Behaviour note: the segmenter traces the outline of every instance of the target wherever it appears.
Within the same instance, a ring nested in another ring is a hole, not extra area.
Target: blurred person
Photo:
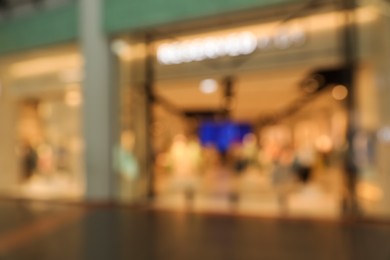
[[[247,162],[244,156],[242,149],[242,145],[238,144],[239,143],[235,143],[230,146],[228,151],[227,154],[227,161],[228,165],[231,165],[231,168],[234,169],[234,173],[239,176],[240,175],[244,172],[247,166]]]
[[[316,159],[316,152],[314,148],[311,146],[307,145],[303,147],[302,147],[298,150],[295,158],[293,164],[294,170],[297,175],[298,179],[304,184],[308,183],[311,179],[314,165],[315,165]]]
[[[134,136],[132,132],[128,130],[126,130],[121,133],[120,137],[120,141],[119,145],[115,151],[115,162],[116,170],[119,175],[120,194],[121,198],[131,199],[135,198],[138,194],[137,183],[136,181],[139,175],[139,165],[138,161],[133,152],[134,144]]]
[[[205,148],[205,159],[207,164],[207,168],[205,170],[205,184],[209,192],[215,197],[220,198],[220,197],[225,198],[230,195],[232,189],[233,175],[231,171],[227,162],[228,158],[225,154],[218,151],[218,149],[212,146],[210,146]]]
[[[39,172],[46,175],[47,178],[50,174],[52,174],[55,169],[55,161],[54,154],[52,146],[48,143],[43,143],[38,146],[37,152],[38,150],[38,158]]]
[[[256,136],[252,133],[249,134],[245,135],[243,142],[242,149],[243,156],[247,162],[247,166],[257,166],[258,162],[257,157],[259,152],[259,148]]]
[[[172,184],[174,189],[178,189],[184,192],[186,196],[192,196],[195,190],[196,184],[196,178],[195,174],[197,167],[197,160],[198,156],[197,153],[200,152],[194,143],[192,143],[184,134],[180,134],[175,136],[171,147],[169,151],[169,163],[171,167],[172,173]]]
[[[138,176],[139,172],[139,168],[137,160],[133,154],[134,138],[133,134],[129,131],[124,131],[121,135],[120,146],[118,152],[117,158],[118,162],[117,162],[120,174],[128,180],[131,181],[135,180]]]
[[[196,176],[200,174],[200,171],[202,163],[202,149],[199,140],[198,141],[196,137],[190,137],[188,141],[187,146],[188,154],[192,169],[193,174]]]
[[[57,170],[60,172],[65,172],[65,173],[70,171],[70,162],[69,164],[70,158],[70,153],[65,141],[61,141],[59,145],[57,146],[56,151],[57,165]]]
[[[38,166],[38,156],[37,152],[33,146],[30,142],[25,142],[22,146],[21,165],[22,163],[22,177],[23,181],[27,181],[31,179],[32,176],[36,173]]]
[[[316,153],[316,157],[315,172],[321,174],[323,173],[330,168],[331,164],[331,156],[333,149],[333,143],[330,137],[326,135],[320,135],[322,136],[318,137],[315,143]]]
[[[277,199],[281,212],[285,214],[288,212],[288,197],[292,191],[293,186],[294,182],[293,168],[293,163],[294,157],[292,149],[289,147],[282,147],[277,153],[273,163],[272,172],[272,182],[276,190],[277,195]]]

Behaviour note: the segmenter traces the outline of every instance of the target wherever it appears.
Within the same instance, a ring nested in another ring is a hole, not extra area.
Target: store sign
[[[258,35],[250,31],[243,31],[220,36],[200,38],[197,38],[192,40],[176,41],[159,45],[157,49],[157,58],[160,64],[169,65],[193,62],[219,58],[228,56],[233,57],[251,54],[258,50],[286,49],[300,46],[304,44],[306,40],[306,32],[301,28],[296,27],[288,29],[286,28],[278,30],[276,33],[269,35]]]

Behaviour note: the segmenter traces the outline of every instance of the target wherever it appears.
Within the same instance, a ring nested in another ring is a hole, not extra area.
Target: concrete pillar
[[[390,34],[388,33],[390,24],[390,19],[388,16],[382,15],[375,28],[377,35],[375,38],[375,42],[376,46],[374,56],[374,64],[377,96],[378,100],[379,122],[377,139],[376,160],[377,181],[383,193],[378,209],[379,214],[383,216],[390,216],[390,136],[390,85],[390,44]]]
[[[84,67],[83,102],[84,117],[83,122],[85,146],[86,178],[86,199],[96,201],[105,201],[114,199],[116,191],[115,188],[116,177],[114,173],[113,156],[113,151],[116,139],[116,128],[118,125],[116,119],[118,113],[116,107],[117,102],[115,94],[116,92],[116,87],[112,79],[114,68],[113,56],[110,52],[109,43],[103,28],[103,0],[80,0],[79,16],[80,20],[80,35],[82,51],[85,61]]]

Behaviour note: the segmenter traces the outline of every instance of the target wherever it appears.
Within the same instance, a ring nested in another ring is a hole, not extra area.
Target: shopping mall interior
[[[351,96],[342,75],[346,70],[340,50],[339,34],[340,20],[336,18],[338,14],[325,9],[279,26],[272,20],[263,19],[244,22],[202,27],[182,25],[175,29],[160,29],[155,32],[151,43],[123,38],[114,42],[114,47],[122,61],[121,71],[122,97],[122,145],[128,148],[128,162],[139,160],[139,165],[129,163],[124,175],[131,176],[138,170],[151,172],[152,178],[142,180],[149,183],[149,193],[154,195],[153,205],[164,208],[181,208],[190,207],[194,210],[237,210],[248,213],[277,215],[283,213],[302,215],[337,217],[342,209],[343,199],[349,191],[346,187],[345,159],[348,152],[347,130],[351,114],[348,105]],[[362,9],[359,21],[362,41],[359,56],[361,61],[356,71],[356,109],[362,134],[358,142],[363,188],[359,188],[359,197],[373,205],[381,196],[377,186],[365,180],[375,180],[372,137],[369,133],[376,125],[375,95],[368,86],[373,86],[374,67],[370,64],[372,43],[364,37],[375,19],[368,10]],[[153,161],[155,165],[143,167],[143,162]],[[151,147],[149,155],[140,147]],[[145,114],[139,115],[141,108],[147,110]],[[123,187],[129,191],[134,183]]]
[[[390,0],[0,0],[0,260],[93,259],[169,259],[208,260],[285,259],[390,260]]]
[[[340,200],[343,190],[342,158],[345,147],[345,136],[347,117],[344,101],[347,96],[346,88],[339,85],[332,86],[317,93],[308,93],[303,85],[305,80],[312,72],[306,68],[292,68],[294,69],[276,70],[246,71],[234,75],[204,78],[199,77],[164,79],[156,81],[156,102],[153,109],[153,140],[156,153],[155,168],[155,189],[157,196],[157,204],[161,206],[186,205],[190,203],[193,208],[225,208],[238,207],[242,210],[263,211],[264,214],[275,214],[287,208],[296,213],[308,212],[333,215],[338,214]],[[300,166],[308,169],[299,171]]]
[[[114,199],[134,204],[153,196],[153,205],[157,207],[180,208],[189,206],[196,210],[225,210],[237,209],[248,213],[276,215],[284,212],[334,217],[340,214],[342,198],[346,196],[345,156],[349,151],[346,138],[350,111],[347,102],[351,96],[346,83],[337,74],[344,70],[338,35],[342,27],[339,22],[339,13],[324,9],[279,26],[274,18],[216,24],[207,28],[199,26],[172,28],[154,32],[152,42],[146,42],[144,37],[126,35],[112,39],[111,47],[116,88],[111,105],[110,131],[114,132],[112,169],[116,174],[110,177],[115,185]],[[8,175],[2,177],[2,193],[31,198],[68,199],[83,200],[89,180],[85,170],[85,125],[88,119],[85,113],[85,99],[89,97],[82,72],[84,63],[78,46],[72,44],[10,56],[4,59],[3,80],[4,90],[2,106],[15,112],[0,119],[5,125],[0,158]],[[360,174],[358,188],[358,197],[371,208],[383,196],[376,168],[375,155],[375,132],[378,127],[379,117],[376,94],[374,88],[376,75],[380,75],[373,57],[374,44],[369,37],[375,18],[369,9],[358,9],[361,42],[354,97],[359,124],[359,130],[356,141]]]

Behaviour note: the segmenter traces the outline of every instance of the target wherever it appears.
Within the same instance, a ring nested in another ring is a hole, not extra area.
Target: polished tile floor
[[[0,259],[30,260],[109,259],[165,259],[169,260],[182,259],[188,260],[249,259],[354,259],[381,259],[390,260],[390,225],[385,222],[378,223],[364,222],[328,221],[256,217],[248,217],[229,214],[194,213],[183,211],[168,211],[134,208],[113,207],[87,208],[79,206],[3,201],[0,205]]]

